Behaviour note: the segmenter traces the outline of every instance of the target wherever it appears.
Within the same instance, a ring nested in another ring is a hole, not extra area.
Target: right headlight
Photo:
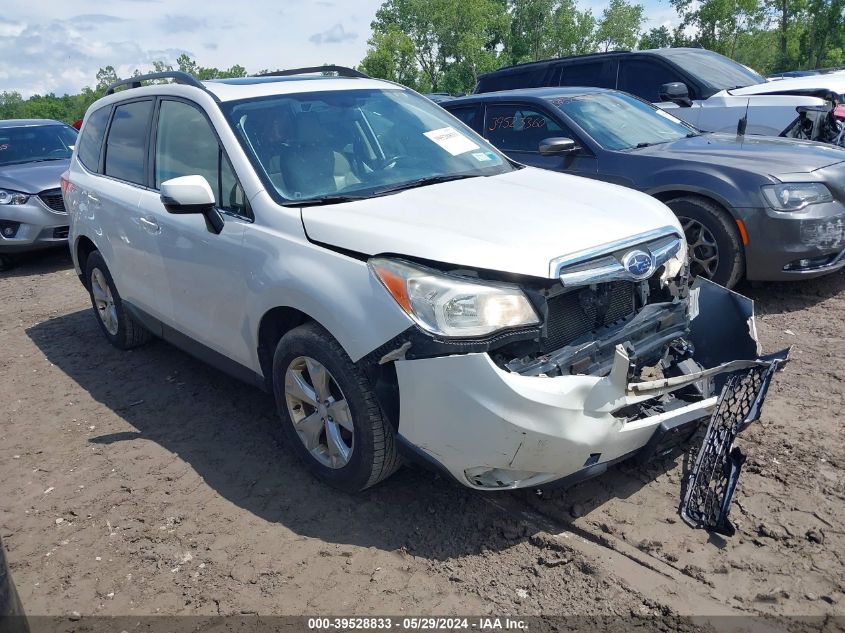
[[[537,325],[540,321],[532,305],[520,288],[514,285],[470,280],[400,260],[384,258],[373,258],[367,263],[370,269],[400,306],[418,325],[427,331],[443,337],[476,337],[488,335],[504,329]]]
[[[10,190],[0,189],[0,205],[18,205],[25,204],[28,199],[28,195],[20,192]]]
[[[783,183],[775,185],[763,185],[762,190],[763,196],[771,207],[778,211],[798,211],[809,205],[820,203],[831,202],[833,197],[829,189],[823,183]]]

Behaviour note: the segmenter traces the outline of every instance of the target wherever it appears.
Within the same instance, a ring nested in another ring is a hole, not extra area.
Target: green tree
[[[415,59],[413,43],[407,35],[399,30],[396,25],[389,25],[385,31],[374,33],[368,43],[369,48],[365,57],[360,64],[360,69],[371,76],[397,82],[415,89],[419,89],[419,73]]]
[[[650,49],[667,48],[672,46],[674,40],[673,33],[664,25],[651,29],[642,35],[638,47],[640,49]]]
[[[625,0],[610,0],[609,6],[605,8],[599,21],[596,33],[596,40],[602,51],[632,49],[636,47],[642,25],[645,21],[643,5],[632,4]]]

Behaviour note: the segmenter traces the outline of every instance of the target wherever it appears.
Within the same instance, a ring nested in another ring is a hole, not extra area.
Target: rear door
[[[89,203],[96,207],[100,230],[111,246],[111,255],[107,262],[117,288],[123,300],[159,318],[167,314],[169,310],[155,232],[140,213],[139,203],[146,190],[147,174],[147,152],[154,99],[148,98],[121,102],[114,107],[105,142],[103,161],[103,176],[97,179],[96,191],[89,192]]]
[[[597,159],[573,131],[547,109],[535,103],[505,103],[487,104],[484,126],[484,136],[495,146],[513,159],[526,165],[595,178],[597,170]],[[565,137],[573,140],[582,148],[570,154],[546,156],[539,154],[540,141],[552,137]]]
[[[616,88],[618,60],[616,56],[611,55],[580,61],[568,61],[561,63],[560,68],[559,85],[570,87],[585,87]]]
[[[238,335],[243,323],[245,286],[248,276],[241,248],[245,225],[253,220],[244,192],[208,118],[199,106],[186,100],[168,97],[160,99],[154,121],[150,164],[151,188],[143,193],[140,202],[141,213],[155,228],[158,247],[162,257],[166,289],[172,309],[165,322],[191,339],[244,365],[251,363],[250,351],[236,344],[244,338]],[[167,212],[160,200],[159,187],[163,181],[186,175],[202,175],[214,191],[218,209],[223,213],[225,225],[220,235],[209,232],[202,214],[175,215]]]

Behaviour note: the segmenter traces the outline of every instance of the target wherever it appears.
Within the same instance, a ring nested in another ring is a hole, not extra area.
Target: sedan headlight
[[[9,190],[0,189],[0,205],[17,205],[26,204],[29,195],[18,192]]]
[[[513,285],[470,280],[404,261],[384,258],[373,258],[368,261],[369,268],[406,313],[421,327],[431,333],[446,337],[475,337],[488,335],[503,329],[535,325],[540,322],[538,316],[522,290]]]
[[[785,183],[774,185],[766,185],[762,187],[763,196],[772,208],[779,211],[799,211],[809,205],[820,203],[830,202],[834,199],[828,188],[823,183]]]

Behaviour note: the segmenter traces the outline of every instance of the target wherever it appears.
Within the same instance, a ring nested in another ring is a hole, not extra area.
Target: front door
[[[492,144],[518,162],[540,168],[594,178],[597,174],[597,159],[562,122],[544,109],[533,104],[521,103],[487,105],[483,134]],[[553,137],[564,137],[572,139],[582,147],[571,153],[560,155],[541,155],[538,148],[542,140]]]
[[[152,165],[154,191],[145,192],[139,205],[156,227],[160,252],[163,259],[172,312],[167,321],[179,332],[209,348],[247,366],[251,363],[251,350],[246,349],[243,336],[245,284],[248,276],[242,255],[244,228],[251,220],[248,204],[233,169],[208,119],[199,106],[183,100],[163,99],[159,103]],[[186,175],[200,175],[206,179],[214,192],[218,208],[224,215],[225,225],[220,235],[209,231],[201,214],[176,215],[167,212],[160,200],[158,190],[163,181]]]

